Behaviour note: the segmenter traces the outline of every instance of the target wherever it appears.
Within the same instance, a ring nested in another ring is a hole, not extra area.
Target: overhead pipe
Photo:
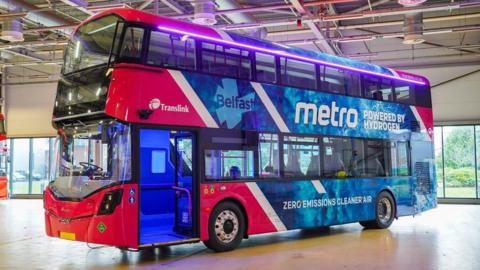
[[[215,15],[215,8],[216,10],[215,3],[211,0],[193,0],[191,2],[194,7],[194,16],[192,20],[194,23],[204,25],[215,25],[217,22]]]
[[[13,18],[9,20],[4,21],[2,28],[2,31],[0,35],[0,39],[11,42],[20,42],[24,41],[23,32],[23,27],[21,19],[17,17],[18,18]],[[19,11],[18,8],[14,8],[12,11],[16,12]]]
[[[409,45],[413,45],[418,44],[425,42],[425,38],[424,40],[422,36],[423,34],[423,13],[415,13],[411,14],[405,14],[404,24],[403,28],[404,34],[403,39],[404,37],[403,44]]]

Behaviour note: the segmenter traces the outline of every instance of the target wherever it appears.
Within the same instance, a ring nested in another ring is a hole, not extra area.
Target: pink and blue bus
[[[436,184],[434,172],[432,136],[433,124],[429,83],[424,77],[375,65],[317,52],[308,51],[130,9],[113,9],[95,15],[84,22],[75,30],[67,47],[53,112],[53,124],[59,135],[55,179],[45,188],[44,199],[46,232],[49,236],[134,250],[150,247],[202,241],[214,251],[233,250],[245,238],[257,234],[358,222],[366,228],[388,228],[397,217],[412,215],[436,207]]]

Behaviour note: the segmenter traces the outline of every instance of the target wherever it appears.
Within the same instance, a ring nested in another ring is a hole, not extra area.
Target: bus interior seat
[[[239,179],[241,176],[241,171],[239,167],[237,166],[231,166],[229,170],[230,177],[233,179]]]
[[[330,92],[330,82],[326,81],[324,81],[322,80],[320,84],[320,90],[323,91]]]
[[[383,101],[383,95],[382,91],[375,91],[373,92],[372,93],[372,97],[374,100]]]
[[[293,150],[294,151],[289,151],[287,164],[285,167],[285,175],[290,176],[303,176],[303,174],[300,167],[300,164],[298,152]]]
[[[375,167],[375,172],[376,176],[385,176],[385,171],[382,164],[377,156],[374,160],[375,164],[376,168]]]
[[[328,155],[325,159],[324,169],[325,175],[329,177],[334,176],[337,172],[341,171],[345,171],[345,166],[343,161],[341,158],[339,153],[336,153],[336,154],[329,156]]]
[[[311,160],[307,170],[307,175],[311,176],[318,175],[319,175],[320,170],[320,166],[319,163],[320,159],[319,155],[313,155],[311,158]]]

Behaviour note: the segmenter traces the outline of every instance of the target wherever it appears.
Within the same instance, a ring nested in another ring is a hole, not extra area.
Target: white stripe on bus
[[[170,73],[183,92],[194,108],[198,113],[206,125],[211,128],[219,128],[216,122],[206,108],[191,86],[180,71],[174,70],[167,71]]]
[[[286,226],[283,223],[271,205],[268,201],[263,193],[255,182],[247,182],[246,185],[254,196],[257,201],[258,202],[269,219],[275,227],[277,231],[283,231],[287,230]]]
[[[311,181],[314,187],[319,194],[327,193],[326,192],[326,191],[324,187],[320,181],[321,180],[313,180]]]
[[[279,130],[286,133],[290,132],[286,124],[279,113],[269,97],[268,96],[263,87],[260,83],[252,82],[251,83],[255,91],[260,98],[269,113],[276,124]]]

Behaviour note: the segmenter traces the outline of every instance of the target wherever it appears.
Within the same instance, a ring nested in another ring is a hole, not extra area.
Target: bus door
[[[193,231],[193,218],[194,214],[193,199],[193,175],[192,171],[193,161],[192,157],[193,151],[192,147],[194,138],[192,132],[155,129],[140,129],[139,134],[139,152],[140,156],[139,169],[140,199],[139,224],[140,246],[158,245],[192,241]]]
[[[193,199],[192,195],[193,173],[192,167],[193,165],[192,159],[193,149],[193,139],[191,135],[179,134],[181,135],[175,136],[176,164],[176,178],[175,185],[171,187],[175,190],[176,195],[175,212],[175,231],[179,234],[191,236],[192,230]]]

